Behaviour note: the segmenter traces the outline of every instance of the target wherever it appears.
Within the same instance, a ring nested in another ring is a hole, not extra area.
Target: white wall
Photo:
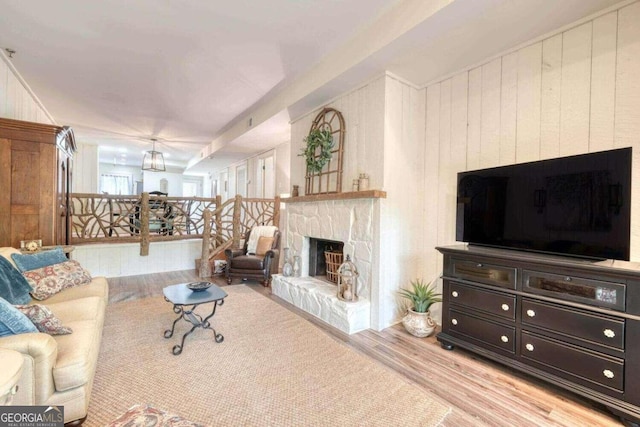
[[[77,142],[77,150],[73,157],[73,167],[72,192],[77,193],[98,193],[99,189],[99,175],[98,166],[99,162],[98,151],[98,146]]]
[[[5,118],[49,124],[56,124],[54,120],[49,114],[13,66],[10,59],[2,52],[0,52],[0,117]]]
[[[341,112],[344,118],[346,128],[344,145],[343,172],[343,184],[342,191],[351,191],[352,180],[358,177],[360,173],[367,173],[370,177],[370,189],[383,189],[384,177],[382,166],[384,162],[384,138],[385,134],[384,121],[385,77],[383,76],[338,98],[326,105]],[[312,123],[321,108],[291,122],[291,137],[290,160],[291,174],[290,185],[300,185],[300,195],[304,195],[305,183],[305,166],[304,157],[297,156],[305,146],[304,139],[308,134]]]
[[[124,243],[92,244],[76,245],[74,250],[71,254],[71,258],[78,261],[94,276],[119,277],[171,271],[191,270],[195,269],[195,259],[201,258],[202,244],[201,239],[155,242],[149,246],[149,256],[140,256],[140,243]]]
[[[276,184],[275,182],[276,195],[286,194],[291,193],[292,189],[290,177],[290,169],[291,161],[290,157],[291,153],[291,142],[287,142],[277,146],[275,149],[275,176]]]
[[[143,181],[143,192],[161,191],[160,181],[165,178],[168,182],[168,190],[167,192],[170,197],[178,197],[182,196],[182,189],[183,177],[182,173],[164,172],[158,172],[142,171]]]
[[[416,88],[389,76],[385,78],[383,187],[387,193],[387,198],[381,201],[380,226],[380,267],[379,289],[380,309],[377,330],[395,323],[400,315],[397,292],[402,287],[408,286],[411,280],[418,278],[430,280],[435,277],[425,276],[423,259],[425,251],[424,241],[420,237],[431,224],[424,214],[425,192],[424,172],[425,147],[423,143],[425,128],[425,90]]]
[[[425,150],[432,155],[425,157],[426,207],[433,225],[423,234],[427,249],[455,242],[455,173],[460,171],[631,146],[635,149],[633,164],[633,182],[638,182],[640,175],[640,37],[640,2],[636,2],[570,29],[491,60],[479,66],[427,87]],[[640,262],[640,219],[637,214],[640,206],[640,187],[632,187],[632,206],[631,259]],[[431,249],[426,258],[426,270],[436,272],[441,270],[441,258]]]

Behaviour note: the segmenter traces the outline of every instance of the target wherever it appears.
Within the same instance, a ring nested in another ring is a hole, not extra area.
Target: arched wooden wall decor
[[[338,193],[342,192],[342,183],[343,167],[345,128],[344,118],[340,112],[332,108],[325,107],[316,117],[311,125],[310,132],[317,129],[322,130],[327,130],[332,134],[334,143],[332,151],[332,157],[320,172],[312,171],[307,168],[306,173],[305,195],[317,194]],[[320,156],[317,148],[316,157]]]

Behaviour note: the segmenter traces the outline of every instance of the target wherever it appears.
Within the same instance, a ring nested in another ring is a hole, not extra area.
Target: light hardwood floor
[[[270,288],[266,288],[254,281],[246,281],[246,285],[311,322],[330,336],[381,363],[449,404],[453,408],[442,425],[446,427],[477,426],[616,426],[623,425],[605,410],[576,395],[546,384],[532,377],[516,373],[495,363],[458,348],[452,351],[443,350],[433,336],[425,339],[416,338],[406,333],[401,325],[396,325],[379,332],[370,330],[349,336],[271,294]],[[163,287],[172,284],[199,280],[194,270],[177,272],[153,274],[109,279],[110,287],[110,303],[161,295]],[[211,281],[220,286],[226,286],[226,281],[221,277],[214,277]],[[234,279],[234,285],[242,282]]]

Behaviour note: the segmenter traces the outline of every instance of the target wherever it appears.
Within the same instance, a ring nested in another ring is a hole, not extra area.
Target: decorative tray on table
[[[199,292],[207,290],[212,284],[213,283],[207,282],[191,282],[186,285],[188,289],[189,289],[194,292]]]

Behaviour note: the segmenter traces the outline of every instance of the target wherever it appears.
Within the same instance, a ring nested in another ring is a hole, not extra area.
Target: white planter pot
[[[431,335],[435,329],[436,325],[430,315],[430,310],[425,313],[419,313],[412,310],[414,309],[408,309],[407,314],[403,317],[402,322],[408,332],[417,337],[427,337]]]

